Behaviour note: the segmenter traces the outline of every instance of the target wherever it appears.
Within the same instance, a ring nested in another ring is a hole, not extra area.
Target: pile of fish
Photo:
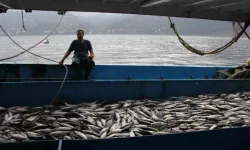
[[[66,140],[77,139],[93,139],[120,138],[140,136],[166,134],[195,131],[219,129],[222,128],[228,128],[241,127],[250,125],[250,93],[244,92],[229,94],[218,94],[200,95],[197,97],[173,97],[163,100],[131,100],[121,101],[117,103],[97,102],[74,105],[66,103],[62,106],[24,107],[16,107],[6,108],[0,107],[0,142],[11,142],[31,140],[55,140],[62,139]]]

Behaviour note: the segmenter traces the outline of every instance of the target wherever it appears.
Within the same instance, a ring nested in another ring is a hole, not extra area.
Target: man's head
[[[82,30],[78,30],[77,32],[77,36],[78,40],[82,40],[84,35],[84,31]]]

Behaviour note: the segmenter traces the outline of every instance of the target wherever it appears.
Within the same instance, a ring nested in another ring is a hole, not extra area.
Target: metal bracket
[[[58,11],[58,15],[65,15],[66,13],[66,11]]]
[[[6,13],[8,9],[0,9],[0,13]]]
[[[33,11],[28,9],[24,11],[27,13],[31,13]]]
[[[132,80],[131,76],[128,76],[128,80]]]

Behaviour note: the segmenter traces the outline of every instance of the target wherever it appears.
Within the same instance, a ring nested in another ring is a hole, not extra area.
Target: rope
[[[249,69],[235,69],[234,73],[231,73],[227,70],[220,70],[216,72],[217,78],[220,79],[243,79],[245,75],[245,73],[249,71]],[[223,75],[225,76],[221,78],[221,75]]]
[[[234,38],[226,44],[223,46],[214,50],[207,52],[196,49],[195,48],[191,46],[181,38],[177,31],[175,27],[175,25],[172,21],[170,17],[168,17],[171,25],[171,29],[172,28],[174,32],[177,36],[181,44],[188,50],[194,53],[202,56],[204,55],[215,54],[221,52],[225,50],[231,46],[236,42],[236,39]]]
[[[47,60],[58,63],[60,63],[56,61],[42,56],[36,54],[29,51],[31,48],[35,47],[35,45],[28,49],[27,50],[14,41],[5,31],[1,25],[0,26],[2,30],[10,40],[22,49],[25,51],[23,52],[27,52],[33,55],[41,58]],[[54,98],[50,104],[51,105],[54,101],[61,90],[65,81],[66,77],[67,79],[68,69],[66,65],[62,65],[65,67],[66,71],[64,78],[60,87],[57,93]],[[37,43],[36,45],[38,45]]]
[[[246,31],[244,31],[245,34],[248,38],[250,41],[250,37]],[[243,30],[243,29],[242,25],[238,22],[238,24],[242,30]]]
[[[236,37],[238,33],[235,23],[236,22],[232,22],[232,24],[233,36]]]
[[[11,59],[20,55],[26,52],[27,52],[33,55],[41,58],[47,60],[58,63],[60,63],[56,61],[42,56],[36,54],[29,51],[31,49],[38,45],[50,36],[59,25],[61,22],[63,18],[64,14],[63,14],[60,20],[56,26],[51,32],[49,35],[48,35],[42,40],[36,44],[27,49],[24,48],[14,41],[3,28],[0,24],[0,27],[7,37],[15,44],[23,50],[24,50],[24,51],[16,55],[6,58],[0,59],[0,61],[7,60],[7,59]],[[59,94],[64,84],[68,74],[68,69],[66,65],[62,65],[64,66],[66,70],[64,78],[56,94],[50,103],[47,107],[46,109],[42,110],[42,112],[31,122],[33,122],[39,118],[54,102]]]
[[[24,10],[21,10],[22,22],[22,24],[25,31],[26,29],[24,24],[23,11]]]
[[[25,53],[26,52],[30,52],[29,53],[34,55],[38,57],[40,56],[28,51],[31,49],[42,43],[42,42],[50,36],[52,35],[52,34],[60,24],[62,20],[64,15],[62,15],[62,16],[58,23],[53,29],[46,37],[36,44],[32,46],[27,49],[25,49],[18,44],[11,38],[10,37],[5,31],[1,25],[0,26],[0,27],[5,34],[7,36],[11,39],[13,43],[14,43],[19,47],[24,50],[24,51],[17,54],[16,55],[5,58],[0,59],[0,61],[3,61],[17,57]],[[42,58],[44,59],[55,62],[55,61],[48,59],[44,57]]]
[[[0,1],[0,5],[5,7],[9,9],[11,9],[11,7],[1,2]]]
[[[62,140],[59,140],[58,145],[58,149],[56,150],[61,150],[62,148]]]

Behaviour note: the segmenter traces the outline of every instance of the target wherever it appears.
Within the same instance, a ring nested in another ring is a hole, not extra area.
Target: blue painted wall
[[[102,81],[83,81],[79,82],[75,81],[66,81],[58,97],[58,100],[64,100],[70,103],[75,103],[90,102],[98,100],[103,101],[116,101],[130,99],[140,99],[145,97],[150,98],[165,98],[173,96],[196,96],[200,94],[221,93],[245,91],[250,91],[250,80],[145,80],[127,81],[129,80],[119,81],[115,80],[111,81],[104,80]],[[61,82],[55,81],[49,82],[0,82],[0,106],[15,106],[19,105],[24,106],[28,106],[45,105],[49,104],[54,97],[57,91],[61,84]]]
[[[62,150],[80,149],[95,150],[169,150],[228,150],[249,150],[250,144],[250,140],[248,136],[250,132],[250,127],[247,128],[229,129],[209,131],[196,132],[176,134],[169,135],[151,136],[131,138],[115,139],[96,140],[74,141],[64,141],[62,145]]]
[[[225,69],[231,67],[205,67],[183,66],[137,66],[115,65],[96,65],[91,75],[93,79],[108,80],[121,80],[128,79],[129,75],[133,79],[159,79],[162,77],[165,79],[188,79],[192,78],[197,79],[205,79],[206,77],[210,79],[214,77],[217,70]],[[0,78],[9,77],[28,78],[32,78],[33,76],[32,70],[37,70],[34,68],[38,68],[37,72],[41,77],[46,78],[63,78],[65,74],[65,69],[63,66],[55,65],[47,65],[25,64],[19,64],[15,65],[7,64],[0,64]],[[72,78],[75,74],[74,70],[68,64],[69,70],[68,78]],[[21,80],[24,81],[26,80]]]
[[[36,142],[38,141],[34,141],[30,142],[24,142],[10,143],[6,143],[0,144],[0,150],[59,150],[58,147],[58,143],[60,142],[56,141],[42,141]]]
[[[5,144],[0,144],[0,149],[3,150],[163,150],[167,149],[174,150],[249,150],[250,144],[250,139],[248,138],[250,133],[250,127],[244,127],[242,128],[221,129],[219,130],[205,131],[185,133],[173,134],[153,136],[149,136],[129,138],[125,138],[93,140],[70,140],[61,142],[61,149],[59,149],[59,141],[43,141],[25,142]]]

